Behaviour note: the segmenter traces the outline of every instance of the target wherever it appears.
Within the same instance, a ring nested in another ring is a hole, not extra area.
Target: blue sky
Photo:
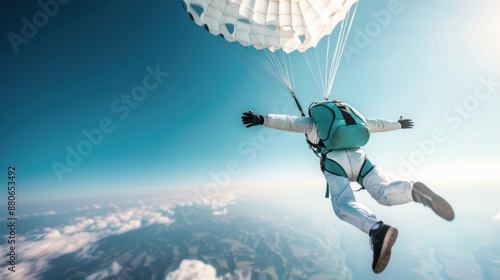
[[[189,20],[179,1],[137,1],[124,4],[120,1],[72,1],[63,5],[34,31],[25,26],[25,19],[31,22],[44,10],[38,3],[2,3],[2,39],[0,59],[4,78],[1,85],[2,166],[16,165],[20,198],[27,203],[58,201],[68,199],[91,199],[122,194],[136,195],[176,189],[186,190],[213,184],[236,189],[250,187],[276,188],[311,185],[321,194],[324,182],[315,157],[305,145],[303,135],[272,131],[262,127],[247,129],[239,123],[241,112],[251,109],[262,114],[275,112],[297,114],[292,99],[258,71],[260,64],[251,58],[252,52],[210,34]],[[500,31],[497,17],[500,5],[492,0],[458,5],[452,1],[361,1],[348,42],[349,50],[340,65],[332,97],[349,102],[366,116],[397,119],[401,114],[415,121],[415,129],[374,135],[364,151],[391,175],[425,181],[440,188],[469,183],[492,184],[500,182],[494,175],[500,171],[497,123],[500,101]],[[304,106],[322,97],[307,81],[308,72],[296,79],[297,93]],[[392,5],[399,7],[387,22],[379,22],[378,15]],[[149,88],[139,101],[126,101],[122,95],[141,92],[138,87]],[[67,155],[79,148],[87,154],[68,163]],[[58,163],[65,165],[72,172],[56,172],[53,166]],[[22,43],[12,43],[12,33],[26,37]],[[95,144],[87,145],[90,141],[83,131],[94,135]],[[97,129],[103,130],[102,137],[91,133]],[[378,28],[367,32],[370,25]]]

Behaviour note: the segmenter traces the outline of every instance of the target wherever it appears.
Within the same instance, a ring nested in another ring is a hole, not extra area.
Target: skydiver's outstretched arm
[[[403,129],[412,128],[413,126],[413,121],[410,119],[404,119],[403,120],[402,115],[398,121],[393,121],[381,118],[365,118],[369,129],[371,133],[390,131],[399,129]]]
[[[315,130],[315,125],[312,118],[308,117],[298,117],[294,116],[273,114],[265,115],[259,115],[251,111],[243,113],[242,120],[243,124],[247,127],[251,127],[257,125],[265,125],[265,126],[280,130],[297,132],[306,133],[310,133]]]
[[[251,127],[257,125],[264,125],[268,127],[280,130],[287,131],[299,132],[307,134],[308,139],[313,143],[318,143],[320,139],[317,131],[315,123],[311,117],[298,117],[294,116],[273,114],[265,115],[259,115],[251,111],[243,113],[242,120],[243,124],[247,127]]]
[[[313,119],[310,117],[301,117],[285,115],[271,114],[263,116],[264,120],[264,124],[265,126],[280,130],[297,132],[309,134],[315,131],[315,125]]]

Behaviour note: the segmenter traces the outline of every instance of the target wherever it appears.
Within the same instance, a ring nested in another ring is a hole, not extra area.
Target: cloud
[[[236,196],[232,194],[217,194],[219,195],[196,200],[191,197],[179,197],[174,200],[162,201],[153,203],[142,201],[140,206],[129,208],[120,208],[114,204],[109,209],[107,213],[102,214],[103,209],[97,203],[91,207],[87,206],[76,210],[85,210],[85,216],[74,217],[63,225],[49,228],[40,229],[17,236],[18,240],[22,240],[22,246],[16,247],[17,253],[23,258],[16,265],[16,273],[8,271],[5,263],[0,265],[0,279],[38,279],[42,277],[43,272],[50,268],[51,260],[72,253],[77,253],[76,258],[89,258],[98,241],[107,237],[121,234],[147,226],[157,224],[170,225],[176,221],[170,218],[174,215],[173,209],[180,205],[200,205],[212,209],[214,215],[227,215],[227,205],[236,204]],[[89,275],[86,279],[99,279],[114,275],[121,271],[121,266],[117,263],[105,269]],[[210,271],[210,265],[200,266],[200,264],[188,262],[183,267],[199,270],[204,273]],[[243,279],[236,274],[228,278],[217,278],[214,270],[213,279]],[[49,211],[45,215],[57,213]],[[184,278],[171,278],[175,280]],[[183,276],[184,272],[178,275]]]
[[[176,270],[169,272],[165,279],[168,280],[251,280],[251,271],[245,272],[238,270],[235,271],[234,274],[227,273],[223,276],[217,278],[217,272],[215,268],[209,264],[205,264],[204,262],[198,260],[188,259],[184,259]]]
[[[196,260],[184,259],[181,263],[178,269],[171,272],[166,276],[166,280],[222,280],[222,277],[216,277],[216,269],[212,266],[208,264],[203,263],[202,261]]]
[[[96,272],[91,274],[84,279],[89,280],[99,280],[104,279],[111,276],[115,276],[119,274],[123,267],[115,261],[107,268]]]
[[[90,249],[92,244],[98,240],[100,236],[89,232],[79,232],[69,235],[65,235],[56,229],[50,229],[43,239],[35,242],[25,242],[23,246],[19,247],[20,253],[23,257],[23,261],[28,261],[46,257],[52,258],[79,251],[80,254],[86,254]]]
[[[126,210],[112,209],[110,213],[88,217],[81,216],[73,218],[69,224],[53,228],[47,228],[26,234],[26,236],[18,236],[19,240],[23,239],[23,245],[16,248],[18,254],[23,256],[22,261],[17,265],[15,273],[8,271],[5,266],[0,267],[0,279],[37,279],[49,266],[50,260],[68,254],[78,252],[77,257],[89,257],[90,253],[98,241],[109,236],[121,234],[134,230],[146,225],[159,224],[169,225],[175,221],[157,211],[158,207],[148,206],[142,206]],[[104,278],[106,273],[110,273],[117,270],[117,266],[115,265],[106,270],[98,272],[90,279],[99,279]]]
[[[500,220],[500,213],[496,213],[493,217],[493,219],[498,220]]]
[[[169,218],[165,216],[162,216],[161,213],[155,212],[156,213],[152,213],[148,216],[147,225],[154,224],[154,223],[159,224],[164,224],[168,225],[172,223],[174,221]],[[172,211],[168,214],[173,215],[173,211]]]
[[[60,214],[64,214],[68,212],[66,211],[58,212],[51,210],[41,213],[42,212],[37,212],[26,214],[19,215],[18,218],[36,217],[39,216],[50,216]]]
[[[227,208],[222,209],[224,210],[217,210],[212,212],[212,214],[216,216],[219,215],[226,215],[228,211],[227,212]]]
[[[141,221],[139,220],[132,220],[127,223],[123,224],[115,233],[116,234],[121,234],[131,230],[133,230],[141,227]]]
[[[184,202],[179,205],[198,206],[204,206],[208,207],[213,210],[212,215],[225,215],[229,212],[226,207],[230,205],[235,205],[237,197],[234,193],[224,193],[223,194],[219,194],[215,196],[210,197],[206,197],[196,198],[192,201]]]

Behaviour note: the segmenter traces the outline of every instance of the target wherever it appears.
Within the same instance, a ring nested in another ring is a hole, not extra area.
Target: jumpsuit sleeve
[[[319,136],[317,132],[316,125],[311,117],[300,117],[285,115],[272,114],[264,115],[264,126],[280,130],[305,133],[311,142],[317,144],[320,140]]]
[[[365,118],[369,129],[371,133],[383,132],[401,129],[401,125],[398,121],[393,121],[381,118]]]
[[[314,123],[311,117],[300,117],[285,115],[272,114],[264,115],[264,125],[268,127],[280,130],[306,133],[312,130]]]

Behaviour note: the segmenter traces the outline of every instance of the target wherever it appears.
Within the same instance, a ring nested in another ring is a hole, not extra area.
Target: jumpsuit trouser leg
[[[350,182],[356,182],[363,164],[366,158],[366,154],[359,148],[334,150],[327,154],[327,160],[331,160],[335,162],[344,170],[347,177],[337,175],[325,170],[324,175],[328,185],[333,209],[338,218],[353,225],[362,231],[368,234],[373,225],[379,221],[373,211],[364,205],[356,201]],[[394,205],[401,204],[413,201],[411,193],[413,183],[406,181],[399,181],[389,182],[383,173],[382,169],[378,166],[374,166],[365,176],[363,180],[363,185],[372,197],[380,204],[389,206]]]

